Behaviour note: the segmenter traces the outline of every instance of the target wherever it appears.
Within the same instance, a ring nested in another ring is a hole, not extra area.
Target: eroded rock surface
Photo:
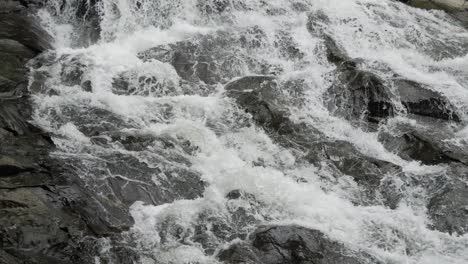
[[[433,222],[432,223],[431,227],[440,231],[455,235],[462,235],[468,233],[468,186],[467,182],[468,178],[468,169],[466,166],[458,164],[451,164],[448,168],[441,187],[434,191],[428,203],[428,213]]]
[[[227,249],[220,252],[218,258],[225,263],[234,264],[240,263],[257,264],[291,264],[296,263],[313,264],[329,264],[350,263],[348,264],[381,263],[368,254],[350,249],[338,242],[332,240],[319,231],[296,226],[264,226],[257,229],[250,237],[249,242],[234,244]]]
[[[319,167],[330,166],[336,173],[336,177],[347,175],[352,177],[358,184],[366,190],[363,203],[381,203],[377,197],[383,195],[383,203],[393,208],[398,204],[399,197],[395,190],[388,189],[381,183],[385,175],[397,175],[402,172],[400,167],[391,163],[363,155],[354,145],[348,142],[329,139],[320,131],[308,124],[293,122],[290,118],[290,113],[286,110],[281,94],[281,84],[272,76],[246,76],[232,81],[225,86],[226,95],[235,99],[238,104],[247,112],[251,114],[254,121],[261,126],[282,146],[298,150],[306,154],[299,157],[306,161],[314,164]]]

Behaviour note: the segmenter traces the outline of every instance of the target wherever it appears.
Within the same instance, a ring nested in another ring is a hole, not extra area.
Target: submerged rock
[[[195,84],[201,82],[208,85],[213,85],[219,83],[226,83],[237,76],[241,76],[247,73],[268,74],[272,71],[273,66],[260,59],[253,56],[251,51],[263,47],[265,35],[263,31],[257,27],[249,28],[242,32],[237,33],[222,31],[218,31],[208,35],[201,35],[185,41],[181,41],[173,44],[158,46],[140,53],[139,56],[143,61],[156,60],[171,64],[181,78]]]
[[[401,101],[408,113],[440,119],[458,122],[461,121],[456,109],[449,101],[446,97],[437,92],[433,91],[419,83],[413,81],[401,79],[395,79],[394,83]]]
[[[246,76],[234,80],[225,85],[226,95],[235,99],[238,104],[254,117],[252,118],[261,126],[270,130],[282,133],[287,133],[291,128],[291,122],[288,118],[288,113],[279,103],[281,95],[276,78],[272,76]]]
[[[431,227],[437,230],[451,234],[462,235],[468,233],[468,168],[465,166],[457,164],[451,164],[447,171],[447,178],[445,179],[443,187],[436,191],[429,201],[427,208],[428,208],[428,213],[433,222]]]
[[[376,123],[399,114],[395,102],[400,101],[407,113],[426,117],[430,117],[450,121],[460,122],[461,120],[456,108],[446,97],[417,82],[401,78],[385,80],[374,73],[360,68],[363,61],[349,57],[346,52],[333,37],[326,33],[322,27],[329,18],[319,13],[309,15],[308,30],[313,35],[323,38],[327,60],[337,66],[336,70],[332,73],[332,84],[324,95],[325,103],[331,112],[352,121]]]
[[[395,108],[391,100],[392,96],[390,92],[386,86],[384,81],[375,74],[359,69],[357,65],[353,62],[345,62],[337,69],[338,74],[329,90],[327,92],[325,96],[328,107],[333,113],[344,117],[349,120],[363,120],[374,123],[378,122],[381,120],[395,115]]]
[[[51,37],[42,29],[31,8],[40,6],[41,1],[9,1],[0,3],[0,8],[8,6],[0,11],[0,39],[1,53],[5,63],[0,68],[0,235],[0,263],[9,263],[93,263],[95,254],[82,248],[98,247],[100,238],[118,234],[130,227],[133,221],[125,208],[89,191],[72,166],[50,155],[56,149],[50,135],[32,123],[32,104],[27,88],[29,73],[26,62],[41,52],[51,47]]]
[[[225,263],[234,264],[238,263],[261,264],[279,264],[308,263],[334,264],[343,263],[351,264],[366,263],[380,263],[377,259],[366,253],[353,250],[338,242],[332,240],[319,231],[297,226],[264,226],[257,229],[250,237],[249,241],[234,244],[227,249],[223,250],[219,253],[218,258]]]
[[[39,53],[52,47],[52,39],[50,35],[40,27],[40,22],[32,13],[27,10],[24,2],[20,1],[9,1],[0,3],[0,10],[4,11],[0,13],[0,47],[2,58],[2,63],[0,66],[0,96],[16,96],[24,93],[28,83],[28,69],[25,64]]]
[[[447,164],[454,162],[460,162],[464,164],[468,164],[468,151],[465,143],[461,142],[453,141],[457,137],[453,126],[443,120],[431,118],[424,118],[417,116],[411,115],[410,118],[414,118],[415,123],[401,122],[402,123],[394,122],[379,132],[379,140],[388,150],[397,154],[405,160],[415,160],[420,161],[424,164],[428,165]]]
[[[363,154],[350,143],[343,141],[324,141],[320,142],[311,143],[310,150],[305,158],[319,168],[324,166],[324,162],[333,169],[345,175],[351,176],[354,180],[363,190],[363,201],[357,201],[364,204],[381,203],[392,208],[396,208],[401,198],[399,192],[387,185],[384,180],[386,176],[390,175],[394,177],[400,175],[402,171],[401,167],[389,162],[370,157]]]

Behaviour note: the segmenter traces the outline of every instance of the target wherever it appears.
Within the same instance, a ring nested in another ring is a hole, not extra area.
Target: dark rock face
[[[227,96],[235,98],[238,104],[254,117],[252,118],[260,125],[270,130],[276,131],[280,133],[287,133],[290,129],[291,122],[287,117],[288,115],[279,103],[281,93],[278,88],[278,84],[273,76],[246,76],[230,82],[225,86]]]
[[[413,129],[413,130],[408,131],[401,134],[393,134],[382,132],[380,135],[381,140],[385,147],[389,150],[396,153],[405,160],[417,160],[427,165],[432,165],[444,163],[449,163],[458,160],[447,151],[440,140],[433,136],[425,134]]]
[[[22,44],[34,52],[40,52],[47,49],[51,48],[51,38],[44,30],[40,28],[39,24],[32,14],[30,14],[25,11],[20,12],[8,13],[1,14],[0,19],[0,26],[2,29],[0,33],[0,38],[5,39],[9,39],[14,40]]]
[[[154,59],[171,64],[182,79],[193,84],[199,84],[200,82],[207,85],[213,85],[219,83],[224,84],[238,76],[242,76],[248,73],[254,73],[264,75],[268,75],[276,70],[274,65],[270,65],[260,58],[253,57],[251,51],[264,47],[266,37],[264,32],[258,27],[247,28],[244,32],[237,33],[222,31],[218,31],[213,34],[198,36],[186,41],[182,41],[174,44],[159,46],[140,53],[139,56],[143,61],[148,61]],[[291,50],[291,43],[288,43],[288,36],[285,32],[284,34],[279,34],[277,44],[286,56],[300,56],[300,51],[296,50]]]
[[[406,108],[408,112],[412,114],[446,120],[452,120],[460,123],[460,118],[456,112],[456,108],[442,95],[436,92],[432,91],[420,84],[409,80],[395,80],[394,84],[397,89],[402,103]]]
[[[428,204],[428,213],[433,221],[432,227],[440,231],[460,235],[468,233],[468,186],[467,182],[468,178],[468,168],[462,165],[452,164],[448,170],[447,177],[444,182],[444,186],[435,192]]]
[[[186,41],[175,44],[153,48],[139,55],[143,60],[156,59],[173,65],[179,76],[183,79],[192,82],[203,82],[206,84],[214,84],[232,78],[241,72],[236,72],[236,63],[235,58],[230,51],[231,45],[230,41],[236,41],[233,37],[228,35],[220,31],[217,35],[204,36],[199,39],[192,41]],[[232,67],[231,71],[226,67]]]
[[[465,28],[468,28],[468,11],[466,6],[466,2],[460,1],[456,1],[434,0],[395,0],[407,4],[414,7],[425,9],[436,9],[443,10],[450,14],[454,18],[460,22]]]
[[[365,204],[382,203],[391,208],[396,208],[400,199],[399,193],[395,190],[386,185],[384,179],[386,175],[399,176],[402,172],[400,167],[392,163],[366,156],[360,153],[351,143],[343,141],[325,141],[313,143],[306,157],[307,160],[319,167],[323,167],[323,161],[334,170],[352,177],[356,183],[364,189],[361,203]]]
[[[374,73],[360,69],[361,60],[348,57],[346,52],[333,37],[326,33],[323,28],[329,19],[319,12],[309,15],[307,28],[312,35],[322,38],[327,60],[337,66],[332,78],[332,85],[324,95],[325,103],[331,112],[352,121],[356,120],[377,123],[390,117],[397,115],[397,110],[393,101],[399,100],[408,113],[425,117],[430,117],[450,121],[461,122],[460,117],[455,106],[443,95],[433,91],[421,84],[410,80],[400,79],[384,80]],[[390,88],[390,84],[396,89],[395,94]]]
[[[90,192],[71,166],[50,156],[55,147],[49,135],[30,122],[32,113],[30,97],[26,88],[28,79],[27,61],[51,46],[50,42],[51,38],[40,28],[30,9],[39,5],[39,1],[10,1],[0,4],[4,8],[0,14],[1,57],[7,62],[0,68],[0,192],[0,263],[93,263],[94,248],[98,248],[100,238],[117,234],[128,229],[132,222],[126,209]]]
[[[86,263],[90,257],[87,252],[80,252],[82,236],[91,235],[96,237],[91,243],[97,243],[97,238],[125,230],[131,225],[131,220],[120,209],[98,201],[90,194],[79,180],[67,178],[73,175],[73,171],[65,165],[49,156],[49,152],[54,149],[52,142],[47,134],[28,122],[30,118],[30,103],[27,97],[12,99],[1,99],[0,110],[1,137],[0,162],[0,235],[2,239],[1,249],[22,260],[32,259],[36,261],[31,263],[70,263],[75,260]],[[101,211],[104,205],[106,212]]]
[[[38,22],[33,15],[27,12],[25,5],[17,1],[9,1],[0,3],[0,9],[4,12],[0,12],[0,54],[2,57],[2,63],[0,66],[0,96],[14,96],[21,95],[28,83],[26,62],[32,58],[37,54],[47,49],[51,48],[51,37],[43,30],[39,27]]]
[[[427,165],[448,164],[454,162],[459,162],[464,164],[468,164],[468,154],[465,145],[454,143],[450,140],[456,137],[451,125],[443,120],[431,118],[422,118],[417,116],[414,118],[419,121],[417,125],[412,125],[404,123],[398,123],[384,130],[380,131],[379,135],[379,139],[387,149],[397,154],[405,160],[417,160]]]
[[[340,66],[337,70],[339,72],[333,84],[326,94],[326,100],[331,111],[350,120],[365,120],[371,122],[378,122],[382,119],[393,116],[395,112],[394,106],[391,101],[391,94],[385,85],[383,80],[376,76],[375,74],[358,69],[357,65],[353,62],[346,62]]]
[[[344,245],[329,239],[324,234],[319,231],[296,226],[265,226],[259,228],[252,234],[248,243],[244,243],[234,244],[229,248],[220,252],[218,256],[221,261],[232,264],[240,263],[259,264],[288,264],[299,263],[330,264],[347,263],[351,264],[366,263],[380,263],[374,258],[368,254],[347,249]]]
[[[53,14],[58,15],[58,17],[64,19],[62,22],[68,23],[73,25],[75,29],[74,36],[74,45],[81,47],[81,46],[85,46],[85,47],[97,42],[100,38],[101,29],[100,24],[101,20],[99,10],[100,0],[75,0],[77,1],[63,0],[58,11],[55,7],[48,10]],[[62,14],[55,14],[58,12]]]

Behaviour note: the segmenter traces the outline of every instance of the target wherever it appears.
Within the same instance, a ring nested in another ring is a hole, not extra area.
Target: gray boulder
[[[319,168],[324,166],[324,163],[335,171],[342,175],[346,175],[351,176],[358,185],[363,189],[362,196],[356,202],[363,204],[382,204],[391,208],[396,208],[401,198],[400,193],[385,181],[385,176],[390,176],[398,177],[402,175],[402,168],[392,163],[364,155],[349,142],[341,141],[320,141],[311,143],[310,150],[305,158]]]
[[[344,263],[351,264],[380,263],[377,259],[366,253],[350,249],[338,242],[332,240],[325,236],[322,232],[298,226],[264,226],[257,229],[250,237],[249,241],[235,244],[224,250],[219,253],[218,258],[225,263],[234,264],[240,263],[247,264],[292,264],[296,263],[307,264],[339,264]]]
[[[356,62],[348,61],[341,64],[337,70],[337,75],[332,85],[325,94],[326,102],[327,106],[333,113],[344,117],[349,120],[362,120],[373,123],[377,123],[384,119],[395,115],[395,107],[391,101],[392,95],[385,83],[382,79],[373,73],[359,69]],[[332,57],[338,57],[338,54]]]
[[[451,140],[456,137],[456,128],[444,120],[432,118],[411,115],[409,117],[418,121],[415,125],[404,123],[395,123],[391,126],[379,131],[379,140],[388,150],[397,154],[405,160],[417,160],[427,165],[446,164],[454,162],[459,162],[464,164],[468,164],[468,152],[464,143],[460,142],[458,143]]]
[[[436,190],[432,195],[427,205],[429,217],[433,220],[431,227],[440,231],[455,235],[462,235],[468,233],[468,167],[458,164],[451,164],[448,169],[447,174],[442,187]]]
[[[424,116],[445,120],[458,122],[462,121],[456,109],[445,96],[437,92],[433,91],[421,84],[413,81],[402,79],[395,79],[393,82],[402,103],[405,107],[408,113],[415,114],[415,115]]]

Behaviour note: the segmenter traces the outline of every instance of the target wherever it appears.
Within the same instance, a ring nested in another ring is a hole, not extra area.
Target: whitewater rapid
[[[206,184],[203,197],[192,200],[181,200],[157,206],[137,202],[131,208],[135,223],[127,235],[141,255],[141,263],[218,263],[212,252],[208,253],[191,239],[197,225],[214,225],[207,215],[233,225],[229,212],[242,208],[252,217],[250,225],[238,226],[236,232],[249,233],[260,223],[297,224],[319,230],[352,248],[371,252],[385,263],[468,263],[468,235],[455,236],[429,229],[425,205],[427,198],[421,189],[401,188],[403,199],[395,210],[378,205],[364,206],[353,203],[360,189],[349,177],[335,179],[331,172],[297,160],[296,150],[280,146],[223,92],[226,79],[207,88],[203,86],[187,87],[172,65],[156,60],[143,60],[140,54],[151,48],[224,32],[234,35],[256,27],[264,33],[261,37],[252,33],[250,41],[258,42],[258,48],[238,47],[228,55],[237,58],[238,76],[264,73],[246,65],[242,58],[260,61],[272,66],[268,71],[277,75],[281,81],[304,80],[304,89],[299,93],[285,93],[285,101],[294,121],[309,123],[331,138],[352,142],[363,154],[400,165],[405,173],[418,177],[445,172],[444,166],[426,166],[414,161],[407,161],[386,150],[379,141],[377,132],[367,131],[331,114],[323,103],[322,95],[329,86],[329,75],[336,67],[327,61],[323,40],[307,31],[308,15],[312,12],[326,15],[328,22],[320,25],[342,45],[351,57],[365,60],[366,69],[384,78],[393,73],[424,84],[448,97],[463,112],[462,119],[467,121],[468,99],[468,32],[441,11],[419,10],[390,0],[311,0],[231,1],[231,9],[220,13],[206,12],[218,1],[188,0],[108,0],[100,2],[101,38],[96,44],[84,46],[76,41],[77,23],[73,19],[73,9],[62,11],[58,0],[40,12],[44,25],[57,40],[51,64],[42,66],[49,74],[46,81],[47,88],[35,94],[35,122],[54,135],[54,141],[59,148],[54,155],[78,157],[84,161],[81,176],[92,185],[95,177],[113,177],[112,172],[106,175],[94,173],[99,160],[116,153],[131,155],[152,167],[176,168],[196,172]],[[188,141],[196,150],[193,154],[175,150],[186,162],[169,158],[156,146],[143,151],[130,151],[117,144],[105,148],[93,143],[93,139],[80,130],[81,123],[106,122],[89,113],[97,109],[119,117],[123,123],[118,128],[121,132],[166,137]],[[77,60],[85,78],[92,86],[92,91],[84,91],[80,84],[66,84],[61,76],[62,67],[76,64]],[[303,55],[297,58],[286,58],[276,43],[280,34],[286,34]],[[123,74],[128,77],[134,88],[131,94],[115,93],[114,81]],[[226,194],[233,190],[241,190],[256,197],[251,201],[226,199]],[[168,235],[162,241],[161,230],[181,230],[186,239]],[[228,246],[230,242],[214,238],[214,251]],[[468,141],[467,128],[458,131],[458,141]],[[154,184],[164,180],[164,175],[152,175]],[[395,122],[412,122],[403,115],[395,118]],[[155,81],[141,86],[141,78]],[[398,175],[387,175],[395,180]]]

